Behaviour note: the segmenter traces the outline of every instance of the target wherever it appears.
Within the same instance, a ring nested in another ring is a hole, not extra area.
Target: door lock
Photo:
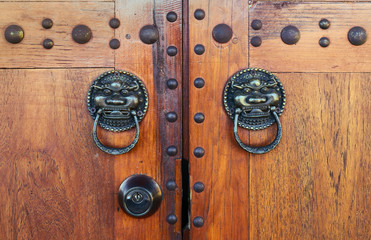
[[[271,73],[265,70],[256,68],[249,68],[236,73],[228,80],[225,86],[223,99],[224,103],[224,107],[227,113],[234,121],[234,136],[238,144],[246,151],[253,153],[260,154],[268,152],[275,148],[278,144],[282,136],[282,127],[279,118],[283,111],[286,101],[285,96],[285,92],[281,83],[277,77]],[[242,142],[238,135],[237,126],[253,130],[259,130],[267,128],[275,122],[277,123],[277,133],[273,142],[266,146],[262,147],[252,147],[248,146]]]
[[[145,217],[150,215],[154,213],[159,207],[161,203],[162,199],[162,193],[161,189],[157,183],[151,178],[145,175],[132,175],[123,181],[119,189],[118,197],[121,208],[128,214],[135,217]]]
[[[134,148],[139,139],[139,123],[144,117],[148,107],[148,96],[146,88],[141,80],[131,73],[124,71],[115,71],[113,70],[102,74],[94,81],[89,90],[87,100],[88,109],[94,120],[93,131],[93,139],[99,149],[110,154],[117,155],[129,152],[133,148]],[[136,134],[132,143],[128,146],[121,148],[111,148],[104,145],[100,142],[97,136],[97,124],[109,131],[120,132],[136,127]]]

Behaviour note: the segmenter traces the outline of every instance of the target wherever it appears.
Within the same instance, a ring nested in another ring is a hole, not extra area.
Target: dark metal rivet
[[[215,41],[219,42],[220,43],[227,43],[232,37],[233,32],[230,26],[229,26],[225,24],[218,24],[213,28],[212,35]]]
[[[6,39],[9,43],[13,43],[14,44],[19,43],[23,40],[24,36],[24,32],[22,28],[20,26],[16,25],[11,25],[7,27],[4,34]]]
[[[196,182],[193,187],[194,191],[198,193],[199,193],[203,192],[205,187],[203,183],[201,182]]]
[[[174,46],[169,46],[167,49],[167,54],[170,56],[175,56],[177,53],[177,48]]]
[[[197,9],[196,11],[195,9],[194,16],[197,20],[201,20],[204,19],[205,15],[205,11],[201,9]]]
[[[175,214],[169,214],[166,219],[166,221],[170,224],[175,224],[177,222],[177,218]]]
[[[166,17],[169,22],[175,22],[177,19],[177,14],[174,12],[169,12],[166,16]]]
[[[126,34],[125,37],[127,39],[131,39],[131,35],[130,34]]]
[[[299,41],[300,37],[300,32],[298,28],[290,25],[291,26],[286,26],[286,27],[282,29],[281,34],[281,38],[283,42],[289,45],[291,45],[295,44]]]
[[[91,29],[85,25],[78,25],[73,29],[72,33],[72,37],[74,41],[80,44],[83,44],[89,42],[90,38],[91,40],[92,34]]]
[[[147,26],[143,26],[140,30],[139,36],[142,42],[146,44],[152,44],[156,42],[159,38],[159,33],[156,27],[152,25],[145,25]]]
[[[205,47],[201,44],[197,44],[194,48],[194,52],[198,55],[202,55],[205,51]]]
[[[109,44],[109,46],[113,49],[118,49],[120,46],[120,41],[117,39],[112,39]]]
[[[204,221],[202,217],[195,217],[193,220],[193,224],[195,227],[199,227],[198,228],[203,226],[204,225]]]
[[[330,21],[326,19],[321,19],[319,22],[319,27],[322,29],[328,29],[330,26]]]
[[[178,83],[176,79],[169,79],[167,82],[167,87],[170,89],[176,89],[178,85]]]
[[[364,44],[367,40],[367,34],[365,29],[361,27],[357,26],[350,29],[348,33],[348,40],[349,40],[351,44],[358,46]]]
[[[261,20],[258,20],[256,19],[252,21],[251,26],[254,30],[260,30],[262,28],[262,24]]]
[[[167,180],[166,187],[167,189],[171,191],[174,191],[177,187],[177,185],[175,181],[171,180],[169,180],[168,182]]]
[[[50,49],[54,46],[54,42],[50,39],[45,39],[43,42],[43,47],[46,49]]]
[[[116,18],[112,18],[109,22],[109,26],[114,29],[118,28],[120,25],[120,20]]]
[[[251,41],[251,45],[255,47],[259,47],[262,43],[262,39],[258,36],[254,36],[253,38],[252,36],[250,43]]]
[[[205,152],[205,150],[201,147],[197,147],[193,150],[195,151],[193,152],[195,157],[200,158],[204,156]]]
[[[204,121],[205,117],[203,113],[196,113],[194,116],[194,121],[197,123],[202,123]]]
[[[322,47],[326,47],[329,46],[330,42],[330,40],[326,37],[322,37],[319,41],[319,45]]]
[[[171,122],[175,122],[177,119],[177,114],[174,112],[170,112],[166,114],[166,117],[167,121]]]
[[[204,87],[205,83],[204,79],[200,78],[196,78],[194,81],[194,85],[196,88],[200,88]]]
[[[46,29],[50,29],[53,25],[53,21],[51,19],[47,18],[43,20],[42,23],[42,27]]]
[[[174,146],[169,146],[166,151],[169,156],[175,156],[177,153],[177,148]]]

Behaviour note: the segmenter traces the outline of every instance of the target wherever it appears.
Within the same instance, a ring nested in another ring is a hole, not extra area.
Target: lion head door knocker
[[[282,134],[282,128],[279,119],[283,111],[285,104],[285,92],[281,83],[276,76],[266,70],[255,68],[250,68],[238,72],[229,79],[225,86],[223,99],[226,112],[234,121],[234,136],[238,144],[246,151],[252,153],[261,154],[269,152],[277,146],[280,141]],[[266,146],[262,147],[252,147],[248,146],[242,142],[238,135],[237,126],[253,130],[259,130],[264,129],[272,125],[275,121],[277,124],[277,133],[273,142]]]
[[[148,96],[146,88],[141,80],[131,73],[124,71],[116,71],[108,71],[101,75],[94,81],[89,90],[87,100],[88,109],[94,120],[93,131],[93,139],[99,149],[109,154],[117,155],[129,152],[130,150],[134,148],[139,139],[139,123],[144,117],[148,107]],[[111,148],[104,145],[100,142],[97,136],[97,125],[99,124],[103,128],[109,131],[120,132],[136,127],[136,134],[132,143],[128,146],[121,148]]]

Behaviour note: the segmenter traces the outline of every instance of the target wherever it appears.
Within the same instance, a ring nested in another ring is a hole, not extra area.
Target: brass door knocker
[[[140,130],[139,129],[139,123],[144,117],[148,107],[148,96],[146,88],[141,80],[131,73],[124,71],[112,70],[101,75],[94,81],[89,90],[87,100],[88,109],[94,121],[93,130],[93,140],[99,149],[109,154],[116,155],[126,153],[135,147],[139,139]],[[136,134],[132,143],[128,146],[121,148],[113,148],[103,145],[99,140],[97,134],[97,125],[99,124],[103,128],[109,131],[120,132],[136,127]]]
[[[285,96],[285,92],[281,83],[278,78],[271,73],[265,70],[256,68],[249,68],[238,72],[229,79],[225,86],[223,99],[226,112],[234,121],[234,135],[235,139],[242,149],[250,153],[261,154],[269,152],[277,146],[282,136],[282,127],[279,118],[283,111],[286,101]],[[275,121],[277,124],[277,133],[273,142],[266,146],[260,147],[252,147],[248,146],[242,142],[238,134],[238,126],[248,129],[255,130],[259,130],[264,129],[272,125]]]

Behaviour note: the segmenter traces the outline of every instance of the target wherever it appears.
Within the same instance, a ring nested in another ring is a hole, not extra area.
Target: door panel
[[[255,19],[261,20],[263,25],[260,30],[253,30],[250,25],[250,39],[258,35],[262,41],[261,46],[257,47],[250,46],[249,58],[250,66],[268,69],[275,72],[369,72],[371,63],[371,42],[369,41],[360,46],[349,45],[348,32],[352,27],[359,26],[363,27],[367,32],[371,32],[371,22],[367,20],[371,12],[371,3],[358,3],[354,4],[344,3],[334,3],[330,4],[316,3],[305,3],[287,4],[277,9],[276,4],[266,3],[261,3],[253,6],[250,10],[250,22]],[[286,45],[281,39],[280,35],[282,29],[289,25],[294,25],[300,30],[300,40],[294,45]],[[319,21],[324,18],[330,20],[330,27],[322,30],[319,26]],[[320,47],[319,42],[322,37],[327,37],[330,41],[329,47]]]
[[[370,73],[299,73],[295,74],[277,73],[285,87],[287,100],[287,108],[282,116],[283,134],[281,142],[276,149],[264,155],[250,155],[250,239],[369,239],[371,230],[370,223],[371,219],[370,208],[370,199],[371,179],[369,175],[371,168],[369,135],[371,131],[369,120],[370,104],[367,100],[370,94]],[[257,143],[260,138],[267,138],[263,130],[250,135],[251,144]]]
[[[1,9],[0,20],[2,36],[6,28],[10,25],[15,24],[21,26],[24,31],[24,38],[20,44],[9,44],[4,37],[0,37],[0,43],[2,55],[0,59],[0,66],[3,68],[55,68],[78,67],[114,67],[114,50],[109,47],[109,42],[114,35],[114,30],[107,24],[114,14],[114,3],[104,2],[97,3],[91,2],[75,2],[71,3],[57,2],[52,3],[26,2],[19,3],[11,2],[7,3],[1,2]],[[92,30],[92,39],[86,44],[82,45],[74,42],[71,36],[72,29],[79,24],[87,25]],[[41,24],[44,18],[50,18],[53,22],[53,26],[49,29],[44,29]],[[54,47],[48,50],[44,49],[42,45],[44,39],[51,39],[54,43]]]
[[[0,173],[2,177],[0,204],[1,208],[0,215],[1,239],[47,239],[53,236],[57,239],[113,239],[113,232],[114,184],[114,163],[108,155],[103,154],[94,146],[91,136],[91,116],[85,112],[86,90],[91,83],[91,79],[107,69],[70,70],[60,69],[58,70],[1,70],[1,101],[3,105],[0,124],[1,133],[0,164]]]

